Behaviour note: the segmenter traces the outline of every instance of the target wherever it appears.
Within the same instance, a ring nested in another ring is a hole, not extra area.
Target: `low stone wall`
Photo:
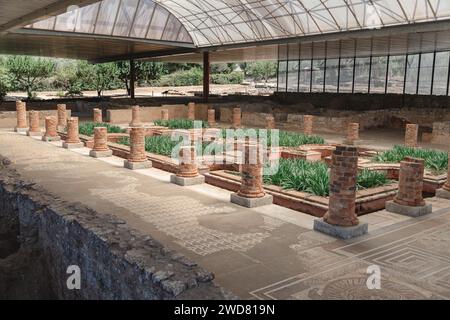
[[[431,142],[435,144],[450,145],[450,121],[445,121],[447,122],[435,122],[433,125],[433,130],[432,135]]]
[[[17,118],[16,111],[0,111],[0,128],[12,128],[16,126],[17,122]],[[40,113],[40,125],[44,127],[45,121],[45,117],[48,116],[57,116],[57,110],[41,110]],[[66,110],[67,117],[71,117],[71,110]],[[28,111],[27,114],[27,119],[29,119],[28,115]]]
[[[130,229],[125,222],[111,215],[100,214],[78,203],[67,203],[53,196],[35,184],[23,180],[16,171],[11,168],[9,160],[0,157],[0,254],[0,299],[202,299],[229,299],[235,297],[213,283],[213,275],[182,255],[166,248],[152,238]],[[68,290],[67,285],[67,268],[72,265],[80,266],[81,273],[81,290]]]
[[[169,112],[169,119],[176,119],[187,118],[187,105],[163,105],[160,107],[140,107],[140,117],[142,122],[152,122],[161,119],[161,110],[166,108]],[[119,109],[107,110],[107,121],[111,123],[130,123],[132,116],[132,112],[131,108],[127,109]],[[196,104],[196,112],[195,116],[197,120],[207,120],[207,112],[208,106],[204,104]]]

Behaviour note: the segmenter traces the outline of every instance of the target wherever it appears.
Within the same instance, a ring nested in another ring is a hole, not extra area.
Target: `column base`
[[[62,147],[66,149],[73,149],[82,148],[84,147],[84,143],[81,142],[77,143],[69,143],[63,142],[63,143]]]
[[[346,227],[333,225],[326,222],[322,219],[314,219],[314,230],[341,239],[346,240],[354,238],[359,237],[368,233],[368,223],[361,223],[355,226]]]
[[[236,193],[232,193],[230,196],[230,201],[233,203],[244,207],[251,208],[259,207],[273,204],[273,196],[267,194],[263,197],[259,198],[248,198],[240,196]]]
[[[432,213],[432,204],[427,204],[424,206],[415,207],[411,206],[406,206],[398,204],[393,201],[389,201],[387,202],[386,203],[386,210],[390,212],[408,216],[413,217],[419,217],[427,214]]]
[[[41,136],[44,134],[41,132],[33,132],[27,131],[27,136],[33,137],[34,136]]]
[[[436,191],[436,195],[438,198],[449,199],[450,201],[450,191],[448,191],[444,189],[439,189]]]
[[[89,154],[91,157],[98,158],[111,157],[113,154],[112,150],[102,151],[91,150]]]
[[[28,127],[26,128],[19,128],[15,127],[14,130],[15,132],[20,133],[27,133],[29,129]]]
[[[48,136],[44,136],[46,135],[42,136],[42,141],[49,142],[60,141],[61,139],[61,137],[59,136],[52,137]]]
[[[152,168],[152,163],[151,161],[137,162],[132,162],[128,160],[124,160],[124,168],[126,168],[132,170],[136,170]]]
[[[196,177],[189,178],[181,177],[180,177],[176,175],[171,175],[170,180],[171,183],[181,186],[189,186],[202,184],[205,182],[205,178],[203,175],[199,175]]]

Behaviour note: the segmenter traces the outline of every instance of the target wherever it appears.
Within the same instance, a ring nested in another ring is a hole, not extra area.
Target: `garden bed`
[[[291,190],[286,190],[281,187],[273,185],[265,185],[264,188],[267,193],[273,196],[275,204],[318,217],[322,217],[328,210],[329,201],[327,197],[316,196],[309,193]],[[385,208],[386,201],[392,200],[397,193],[398,183],[392,182],[391,184],[379,187],[361,190],[357,191],[356,208],[356,214],[362,215],[381,210]],[[241,183],[240,175],[232,174],[226,171],[221,170],[204,174],[206,183],[231,191],[236,192],[239,190]]]

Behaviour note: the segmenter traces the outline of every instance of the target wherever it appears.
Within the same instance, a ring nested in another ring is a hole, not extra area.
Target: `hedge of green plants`
[[[397,163],[402,161],[406,157],[411,157],[424,159],[426,168],[436,174],[442,173],[446,171],[448,167],[448,153],[440,151],[428,149],[414,148],[407,147],[403,146],[394,146],[394,148],[385,152],[381,153],[374,157],[374,162],[387,163]]]
[[[302,145],[311,144],[324,144],[325,140],[319,136],[305,135],[301,133],[279,130],[279,146],[284,147],[297,147]],[[247,135],[251,135],[252,132],[256,132],[257,136],[263,141],[266,140],[265,136],[260,130],[265,130],[267,133],[267,146],[271,146],[272,142],[272,130],[258,129],[243,129],[241,130],[236,130],[234,136],[237,137],[244,137]],[[226,139],[228,130],[223,129],[222,132],[222,137]]]
[[[170,129],[193,129],[194,127],[194,122],[193,120],[183,119],[174,119],[170,120],[158,120],[154,121],[154,124],[158,126],[168,127]],[[195,121],[197,122],[201,122],[202,126],[202,128],[207,128],[208,126],[207,122],[201,121]]]
[[[95,127],[106,127],[108,133],[124,133],[127,131],[117,126],[109,124],[110,123],[99,123],[89,122],[79,123],[79,133],[83,135],[89,136],[93,136]]]
[[[318,196],[329,196],[329,170],[326,164],[321,162],[311,162],[301,159],[280,159],[279,168],[276,174],[264,176],[264,183],[279,186],[288,190],[294,190],[309,193]],[[357,180],[357,189],[367,189],[382,186],[390,183],[386,176],[382,173],[365,169],[359,173]]]

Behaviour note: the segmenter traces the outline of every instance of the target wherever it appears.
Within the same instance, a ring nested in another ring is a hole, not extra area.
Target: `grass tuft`
[[[105,123],[84,122],[79,124],[79,133],[83,135],[89,136],[93,136],[95,127],[106,127],[108,133],[124,133],[127,131],[125,130],[120,128],[120,127],[106,123]]]

